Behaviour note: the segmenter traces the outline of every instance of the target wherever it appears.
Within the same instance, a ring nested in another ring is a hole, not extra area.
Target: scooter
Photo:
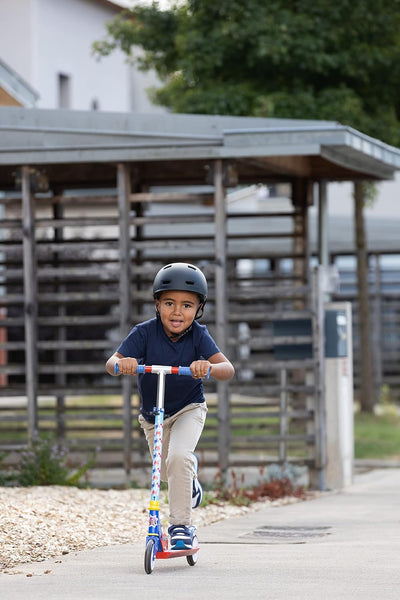
[[[162,530],[159,513],[160,509],[159,499],[160,495],[161,468],[163,437],[164,407],[165,377],[169,374],[192,376],[190,367],[177,367],[157,365],[150,366],[138,365],[137,374],[153,373],[158,375],[157,398],[157,403],[154,409],[155,419],[152,470],[151,493],[149,511],[149,522],[144,559],[144,569],[147,574],[151,574],[154,568],[156,559],[167,559],[185,556],[189,565],[193,566],[197,563],[199,550],[198,538],[194,533],[197,528],[190,526],[192,538],[192,548],[173,550],[169,548],[169,538]],[[113,370],[118,375],[118,363]]]

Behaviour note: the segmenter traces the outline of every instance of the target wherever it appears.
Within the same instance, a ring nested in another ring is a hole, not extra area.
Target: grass
[[[400,460],[400,415],[392,411],[385,412],[382,414],[356,413],[354,417],[355,455],[355,459],[385,459]]]

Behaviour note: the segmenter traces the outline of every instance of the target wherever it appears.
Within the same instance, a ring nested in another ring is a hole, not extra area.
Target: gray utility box
[[[313,358],[312,331],[312,323],[311,319],[307,319],[279,320],[275,321],[273,325],[273,332],[274,338],[293,338],[293,343],[279,343],[274,344],[274,358],[277,360],[294,360],[309,359]],[[347,314],[344,309],[333,309],[327,308],[325,311],[325,358],[331,358],[344,357],[348,355]],[[310,338],[309,342],[306,338]]]

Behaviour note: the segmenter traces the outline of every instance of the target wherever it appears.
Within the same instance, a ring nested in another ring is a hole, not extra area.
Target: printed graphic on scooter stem
[[[147,574],[151,574],[154,568],[156,559],[165,559],[185,556],[189,565],[193,566],[197,563],[199,551],[199,543],[195,532],[196,528],[192,526],[189,527],[192,540],[192,547],[183,549],[171,550],[168,545],[168,537],[163,533],[159,513],[160,509],[159,502],[160,493],[163,432],[165,376],[171,374],[193,376],[189,367],[175,367],[159,365],[148,366],[138,364],[137,373],[153,373],[158,375],[157,398],[157,408],[155,415],[152,474],[148,529],[144,559],[144,569]],[[116,362],[114,369],[115,374],[120,373]],[[209,377],[211,368],[206,376]]]

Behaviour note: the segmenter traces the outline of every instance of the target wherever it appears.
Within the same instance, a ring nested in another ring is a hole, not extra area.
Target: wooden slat
[[[168,192],[141,193],[134,193],[130,194],[130,201],[133,203],[145,202],[146,203],[186,203],[191,205],[197,203],[211,204],[214,200],[212,194],[195,194]]]

